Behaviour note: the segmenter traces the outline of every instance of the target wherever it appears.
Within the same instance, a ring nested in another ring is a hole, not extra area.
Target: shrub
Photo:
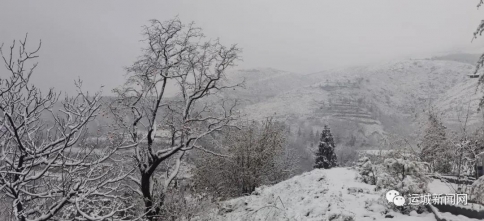
[[[383,199],[387,191],[392,190],[396,190],[403,196],[410,196],[413,194],[423,194],[428,193],[428,183],[430,182],[430,178],[426,176],[425,171],[426,173],[425,163],[399,158],[389,158],[384,161],[382,165],[380,165],[382,173],[379,173],[377,179],[377,189],[383,190]],[[398,207],[393,204],[388,204],[389,207],[400,212],[407,214],[413,211],[421,212],[425,210],[424,205],[411,205],[407,203],[406,205]]]
[[[228,132],[223,140],[223,144],[227,146],[224,156],[220,156],[207,153],[203,154],[195,161],[196,165],[194,173],[195,188],[200,191],[209,193],[222,198],[240,196],[246,194],[250,194],[257,187],[264,184],[272,184],[285,179],[290,175],[288,169],[292,166],[291,162],[286,161],[287,158],[285,146],[286,139],[285,138],[286,132],[283,125],[268,119],[260,124],[254,122],[238,131],[234,130]]]
[[[484,202],[484,176],[482,176],[474,182],[471,186],[469,196],[470,200],[474,201],[475,202],[483,204]]]
[[[376,173],[377,167],[372,164],[371,160],[367,157],[362,157],[357,161],[356,166],[357,169],[359,173],[358,179],[363,182],[368,184],[375,185],[376,185],[377,179]]]
[[[164,219],[162,220],[192,220],[199,215],[204,210],[215,206],[215,204],[211,203],[209,197],[205,197],[199,194],[194,193],[188,189],[182,188],[177,188],[172,191],[166,194],[162,208],[161,215]]]
[[[428,193],[428,185],[430,181],[430,178],[426,176],[427,167],[426,163],[413,160],[409,160],[405,158],[388,158],[379,164],[372,164],[372,161],[367,157],[361,157],[355,166],[359,173],[358,179],[365,183],[376,185],[376,190],[382,190],[382,195],[379,201],[390,209],[397,210],[405,214],[407,214],[413,211],[421,212],[427,209],[422,205],[410,205],[407,201],[406,205],[397,207],[392,203],[387,203],[386,196],[386,192],[390,190],[396,190],[403,196],[410,196],[413,194],[423,194]]]

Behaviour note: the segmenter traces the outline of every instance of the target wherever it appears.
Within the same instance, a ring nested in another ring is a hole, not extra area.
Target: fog
[[[238,44],[243,50],[243,59],[236,68],[249,68],[268,67],[300,73],[309,73],[342,66],[363,64],[412,57],[422,57],[451,52],[480,52],[483,45],[484,39],[478,39],[471,43],[472,34],[483,16],[476,6],[478,1],[434,0],[421,1],[417,0],[394,1],[382,0],[360,1],[355,0],[321,1],[242,1],[213,0],[209,1],[34,1],[27,2],[15,1],[3,1],[0,8],[0,41],[9,45],[13,39],[23,38],[26,32],[33,47],[42,38],[41,59],[35,78],[41,88],[54,87],[59,90],[72,92],[73,80],[79,76],[85,83],[85,89],[96,90],[103,84],[106,92],[123,82],[124,67],[130,65],[140,53],[141,27],[147,24],[149,19],[166,20],[177,16],[185,23],[193,21],[202,28],[208,38],[220,38],[223,44]]]

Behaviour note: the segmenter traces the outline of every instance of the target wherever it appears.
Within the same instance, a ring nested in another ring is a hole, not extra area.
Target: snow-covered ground
[[[428,187],[430,192],[434,194],[454,194],[458,188],[458,185],[453,183],[447,183],[437,179],[434,179],[433,181],[429,183]]]
[[[453,183],[447,183],[437,179],[434,179],[428,186],[430,192],[434,194],[454,194],[458,188],[458,185]],[[484,206],[479,204],[471,203],[466,204],[468,205],[457,205],[458,207],[462,207],[475,210],[484,210]],[[461,219],[463,220],[468,220],[463,218]],[[447,213],[441,213],[444,215]],[[458,219],[458,220],[462,220],[460,219]]]
[[[259,188],[251,195],[230,200],[222,203],[221,208],[213,210],[204,216],[211,220],[292,220],[349,220],[359,220],[357,221],[374,220],[415,221],[423,221],[436,220],[432,213],[418,214],[414,213],[410,216],[401,214],[391,211],[384,215],[385,207],[375,202],[380,196],[381,192],[374,192],[374,186],[359,182],[355,180],[357,172],[347,168],[334,168],[329,170],[317,169],[292,178],[272,186],[268,186]],[[393,219],[384,218],[387,215],[392,215]]]

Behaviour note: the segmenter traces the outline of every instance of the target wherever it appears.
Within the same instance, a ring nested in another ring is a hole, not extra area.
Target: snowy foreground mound
[[[220,220],[311,220],[319,221],[324,220],[340,220],[345,221],[358,220],[394,220],[403,221],[436,220],[431,213],[409,216],[396,213],[391,211],[384,214],[385,210],[384,206],[376,203],[381,193],[374,191],[374,186],[359,182],[355,180],[357,172],[346,168],[334,168],[329,170],[317,169],[292,178],[272,186],[266,186],[259,188],[251,195],[230,200],[222,203],[221,208],[212,210],[201,219]]]

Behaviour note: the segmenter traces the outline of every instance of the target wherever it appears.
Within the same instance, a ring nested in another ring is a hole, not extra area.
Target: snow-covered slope
[[[355,67],[330,70],[305,75],[297,74],[270,69],[264,69],[239,71],[234,75],[239,78],[244,75],[247,80],[245,90],[234,92],[230,95],[246,100],[243,109],[248,118],[261,119],[268,117],[273,117],[293,125],[305,124],[318,130],[325,124],[329,124],[332,129],[341,140],[349,140],[353,138],[357,140],[355,146],[368,147],[376,145],[378,140],[389,133],[393,133],[408,136],[415,135],[419,125],[415,123],[422,118],[422,112],[433,106],[440,112],[444,112],[445,122],[450,125],[458,125],[462,119],[463,110],[467,110],[467,103],[472,99],[470,124],[476,124],[483,117],[477,114],[477,99],[483,95],[480,91],[476,92],[477,79],[472,79],[467,77],[473,70],[474,66],[468,63],[450,60],[434,59],[422,59],[418,60],[406,60],[363,67]]]
[[[467,114],[469,114],[469,118],[467,120],[467,125],[478,125],[482,124],[483,117],[481,112],[480,114],[477,109],[481,98],[482,98],[482,93],[477,87],[477,80],[467,81],[461,82],[440,96],[440,98],[436,100],[436,108],[446,114],[443,117],[449,126],[458,127],[462,127],[465,123]]]
[[[308,172],[277,184],[273,186],[267,186],[259,188],[250,196],[242,197],[227,201],[222,203],[222,207],[204,215],[212,220],[230,220],[234,221],[251,220],[289,220],[293,221],[302,220],[306,221],[335,220],[347,221],[355,220],[359,221],[372,220],[389,220],[384,217],[387,215],[393,216],[393,221],[424,221],[435,220],[433,214],[413,214],[409,216],[391,212],[383,214],[385,208],[381,205],[373,201],[379,198],[381,193],[373,191],[374,186],[355,181],[356,172],[346,168],[335,168],[327,170],[318,169]]]

